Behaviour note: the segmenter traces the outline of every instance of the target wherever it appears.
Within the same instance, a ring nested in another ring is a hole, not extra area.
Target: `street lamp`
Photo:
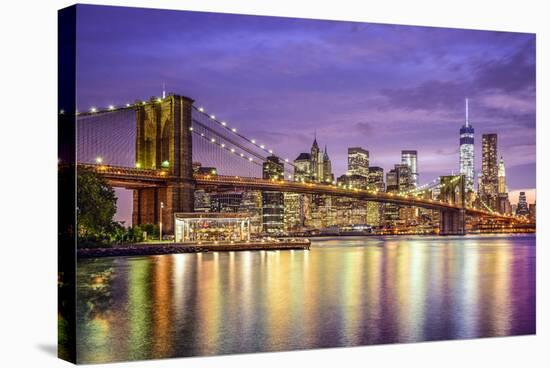
[[[160,241],[162,241],[162,211],[164,207],[164,204],[161,200],[160,205],[160,209],[159,226],[159,233]]]

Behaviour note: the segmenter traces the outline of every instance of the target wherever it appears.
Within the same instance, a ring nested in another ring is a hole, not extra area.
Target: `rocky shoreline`
[[[310,240],[296,240],[263,242],[223,243],[216,244],[212,243],[206,244],[178,244],[174,243],[154,244],[130,245],[125,245],[109,248],[89,248],[77,250],[77,258],[117,257],[122,256],[142,256],[172,254],[205,252],[226,251],[274,250],[309,250],[310,244]]]

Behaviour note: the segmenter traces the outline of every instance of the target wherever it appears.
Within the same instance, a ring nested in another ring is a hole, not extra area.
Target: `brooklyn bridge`
[[[439,235],[465,235],[467,217],[478,219],[487,219],[493,222],[510,225],[520,222],[518,218],[497,213],[488,208],[482,209],[473,207],[466,198],[464,177],[460,175],[441,176],[436,180],[439,193],[438,200],[424,194],[433,187],[422,187],[417,190],[405,193],[392,193],[341,186],[331,183],[316,183],[300,181],[293,177],[293,163],[287,158],[279,158],[284,164],[284,175],[278,178],[262,179],[261,168],[269,156],[277,156],[277,150],[241,133],[236,127],[207,113],[202,107],[197,107],[191,98],[174,94],[117,106],[112,105],[105,108],[93,108],[85,112],[60,111],[60,123],[74,124],[76,114],[77,138],[76,162],[79,167],[91,170],[101,175],[114,187],[133,190],[133,224],[157,223],[162,210],[165,216],[164,225],[167,233],[174,232],[173,213],[194,211],[194,194],[197,189],[219,192],[241,190],[249,190],[319,195],[350,198],[365,201],[429,209],[439,211]]]

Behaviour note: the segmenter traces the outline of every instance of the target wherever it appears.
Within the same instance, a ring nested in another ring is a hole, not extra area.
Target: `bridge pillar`
[[[439,235],[465,235],[465,212],[464,208],[459,210],[440,210],[440,216]]]
[[[161,100],[152,99],[147,103],[136,105],[136,167],[150,169],[160,169],[166,171],[168,176],[175,178],[164,187],[139,189],[134,191],[134,203],[133,224],[137,225],[148,223],[158,224],[160,220],[161,201],[163,205],[162,213],[163,233],[168,234],[173,234],[173,212],[192,212],[194,204],[194,185],[192,166],[192,109],[193,100],[187,97],[175,95],[170,95]]]
[[[465,208],[466,197],[465,192],[465,179],[463,174],[456,176],[444,176],[440,177],[440,199],[447,203],[460,206],[456,209],[444,209],[440,210],[439,231],[439,235],[465,235],[466,231]]]

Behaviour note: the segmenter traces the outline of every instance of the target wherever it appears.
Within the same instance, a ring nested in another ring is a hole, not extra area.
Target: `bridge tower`
[[[465,235],[465,205],[466,201],[465,182],[465,177],[462,173],[461,175],[443,176],[440,177],[440,185],[441,189],[440,196],[441,200],[448,203],[458,205],[460,209],[445,209],[440,211],[439,231],[440,235]]]
[[[160,211],[162,211],[163,233],[169,234],[173,233],[173,213],[178,212],[192,212],[194,203],[194,184],[192,168],[192,133],[190,129],[192,125],[192,105],[194,101],[186,96],[170,95],[162,99],[152,99],[148,102],[136,104],[136,167],[147,169],[161,169],[165,171],[167,176],[175,178],[168,182],[166,186],[138,189],[134,189],[133,200],[133,224],[158,224],[161,219]]]

